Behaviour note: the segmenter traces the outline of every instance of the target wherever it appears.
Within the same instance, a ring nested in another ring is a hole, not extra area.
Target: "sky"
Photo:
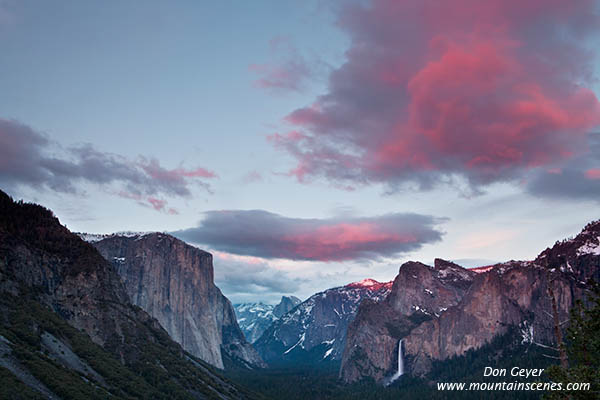
[[[585,224],[600,217],[600,42],[600,5],[598,1],[524,0],[428,0],[201,2],[191,1],[62,1],[0,0],[0,188],[14,197],[48,206],[71,231],[101,233],[131,230],[168,232],[214,254],[215,282],[233,302],[258,301],[274,303],[284,294],[305,298],[318,291],[367,278],[392,281],[402,263],[411,259],[431,264],[436,256],[472,267],[513,259],[531,259],[556,241],[578,234]]]

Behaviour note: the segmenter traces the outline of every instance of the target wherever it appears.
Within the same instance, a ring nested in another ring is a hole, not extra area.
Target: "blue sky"
[[[125,196],[126,180],[101,183],[97,178],[73,177],[69,187],[24,179],[17,170],[2,166],[0,186],[12,195],[49,206],[71,230],[102,233],[124,230],[190,231],[205,239],[207,215],[216,210],[230,210],[239,219],[248,216],[239,210],[263,210],[270,214],[251,214],[257,232],[277,228],[280,234],[307,240],[325,232],[322,243],[343,249],[326,259],[302,249],[266,256],[267,242],[251,247],[233,246],[236,236],[248,233],[237,228],[238,219],[209,242],[195,244],[214,251],[216,282],[233,301],[263,300],[273,302],[283,293],[306,297],[317,291],[369,277],[392,280],[401,262],[412,259],[430,262],[436,257],[462,260],[470,266],[513,258],[531,258],[556,240],[578,233],[585,223],[598,218],[599,179],[594,174],[600,164],[593,147],[562,160],[553,143],[597,131],[597,80],[580,84],[594,95],[555,106],[568,114],[574,104],[589,106],[588,114],[553,129],[551,140],[539,135],[542,149],[561,162],[548,161],[529,145],[517,149],[531,159],[509,165],[497,159],[497,170],[471,169],[459,160],[465,152],[451,148],[444,163],[433,161],[436,176],[413,165],[385,170],[367,163],[382,149],[370,149],[371,142],[386,141],[390,124],[380,122],[392,114],[379,111],[393,104],[399,115],[410,109],[396,96],[362,79],[358,72],[372,65],[402,69],[403,57],[420,52],[398,40],[380,40],[378,25],[369,20],[385,2],[365,3],[365,9],[324,1],[204,2],[63,1],[53,2],[0,0],[0,114],[8,140],[18,141],[26,134],[12,125],[19,124],[48,140],[41,151],[45,156],[82,165],[72,148],[87,144],[100,154],[121,156],[122,164],[148,179],[148,160],[155,159],[165,171],[171,171],[160,190],[147,183]],[[439,239],[427,235],[406,247],[406,226],[416,227],[413,217],[376,219],[396,212],[438,217],[433,225],[418,226],[440,234]],[[341,240],[330,243],[327,234],[355,240],[356,225],[373,237],[386,239],[389,248],[359,241],[349,257]],[[567,71],[542,82],[537,82],[547,96],[565,93]],[[533,51],[546,51],[537,37],[516,27],[511,37]],[[567,188],[565,179],[545,184],[568,170],[585,178],[575,191]],[[288,138],[274,146],[273,134],[285,135],[293,131],[304,131],[299,143]],[[595,76],[598,66],[588,59],[575,64]],[[309,119],[289,118],[295,110],[314,110]],[[348,155],[361,153],[356,164],[334,164]],[[597,38],[593,27],[578,36],[580,43]],[[407,10],[399,10],[398,25],[415,18]],[[215,173],[215,177],[190,176],[197,167]],[[432,40],[429,32],[411,31],[416,40]],[[372,50],[381,48],[391,55],[399,47],[398,58],[387,58]],[[526,69],[529,65],[522,54],[509,54]],[[543,31],[548,49],[555,45],[551,32]],[[321,152],[331,144],[350,153]],[[303,164],[307,175],[289,174]],[[560,43],[578,54],[578,44]],[[358,106],[354,116],[340,112]],[[579,69],[574,79],[580,82],[585,75]],[[174,174],[179,180],[176,190],[171,186]],[[168,205],[149,203],[150,196]],[[548,184],[559,189],[549,196]],[[422,148],[413,147],[410,154],[419,154]],[[566,17],[561,28],[573,25]],[[489,92],[475,94],[489,100]],[[347,117],[348,126],[335,119]],[[582,15],[590,12],[582,5]],[[424,190],[424,182],[434,182]]]

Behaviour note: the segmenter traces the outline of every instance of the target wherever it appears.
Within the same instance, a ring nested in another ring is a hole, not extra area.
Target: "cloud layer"
[[[264,301],[277,301],[281,296],[297,292],[302,284],[306,283],[306,279],[292,276],[289,272],[278,269],[270,265],[268,261],[254,257],[245,257],[216,251],[212,251],[214,258],[215,284],[234,302],[260,298]]]
[[[191,196],[190,186],[199,185],[209,191],[209,186],[204,180],[216,177],[213,172],[203,168],[189,169],[180,168],[168,169],[161,166],[158,160],[139,156],[136,160],[131,160],[119,155],[97,151],[89,144],[62,150],[45,136],[18,122],[11,120],[0,119],[0,185],[11,187],[22,185],[38,188],[45,188],[60,192],[78,192],[77,186],[82,183],[96,184],[109,190],[122,197],[129,198],[150,206],[157,210],[175,213],[174,209],[167,207],[167,201],[156,196],[179,197]]]
[[[204,218],[197,227],[175,232],[175,235],[186,241],[204,244],[221,251],[234,254],[254,256],[270,259],[275,258],[295,260],[330,261],[341,261],[357,259],[377,259],[381,257],[389,257],[419,249],[424,244],[441,240],[442,233],[433,227],[445,220],[424,215],[395,213],[374,217],[357,218],[305,219],[287,217],[261,210],[226,210],[206,212]]]
[[[589,135],[589,149],[586,153],[550,167],[535,169],[530,175],[526,182],[526,190],[533,195],[551,198],[574,199],[585,199],[600,202],[600,134],[597,133]]]
[[[338,25],[350,35],[351,45],[346,54],[348,60],[330,75],[328,92],[315,100],[313,104],[293,111],[284,119],[293,126],[289,132],[274,134],[270,138],[273,144],[294,156],[298,163],[289,173],[301,181],[322,177],[346,185],[385,183],[393,188],[406,183],[415,183],[421,188],[429,188],[440,181],[450,181],[457,177],[465,179],[474,190],[494,182],[518,179],[530,170],[568,159],[585,151],[585,135],[600,122],[600,102],[587,86],[592,76],[592,40],[596,40],[600,25],[596,1],[565,2],[561,0],[459,0],[448,2],[429,0],[373,0],[371,5],[348,4],[340,14]]]

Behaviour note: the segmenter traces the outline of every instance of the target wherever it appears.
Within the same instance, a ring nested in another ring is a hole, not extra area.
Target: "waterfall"
[[[402,344],[403,340],[401,338],[398,343],[398,368],[396,372],[393,376],[391,376],[389,380],[385,386],[389,385],[399,378],[400,376],[404,374],[404,365],[402,348]]]

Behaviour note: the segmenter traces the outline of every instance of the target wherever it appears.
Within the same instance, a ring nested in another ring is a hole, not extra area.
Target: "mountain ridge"
[[[430,369],[433,361],[447,359],[464,354],[467,350],[477,349],[513,328],[522,331],[524,341],[552,345],[555,341],[552,319],[547,317],[552,312],[552,304],[548,293],[552,293],[558,306],[559,321],[567,320],[570,309],[576,299],[583,299],[587,280],[598,278],[600,271],[600,221],[589,223],[576,238],[561,241],[543,251],[533,261],[510,261],[480,268],[476,270],[463,268],[456,264],[439,259],[431,266],[416,262],[408,262],[401,265],[388,298],[379,302],[363,302],[349,328],[340,371],[340,378],[347,383],[370,377],[381,383],[393,373],[397,365],[398,342],[402,339],[405,352],[405,365],[411,375],[424,376]]]
[[[263,359],[270,365],[286,365],[297,363],[319,363],[325,361],[339,361],[346,338],[346,330],[349,323],[353,319],[359,304],[365,299],[382,299],[389,293],[392,282],[382,283],[374,281],[367,285],[359,284],[355,282],[347,285],[329,289],[315,294],[297,306],[272,324],[255,343],[255,347]]]
[[[283,296],[277,305],[271,305],[260,302],[248,303],[242,303],[234,304],[234,308],[239,325],[247,339],[250,343],[254,343],[271,324],[296,306],[301,303],[301,300],[294,296]]]
[[[238,399],[253,397],[225,380],[210,366],[188,354],[172,340],[157,321],[140,308],[132,304],[117,273],[96,249],[63,226],[51,211],[39,205],[15,201],[0,190],[0,321],[2,378],[20,382],[31,390],[50,398],[92,399],[109,397],[122,398]]]

